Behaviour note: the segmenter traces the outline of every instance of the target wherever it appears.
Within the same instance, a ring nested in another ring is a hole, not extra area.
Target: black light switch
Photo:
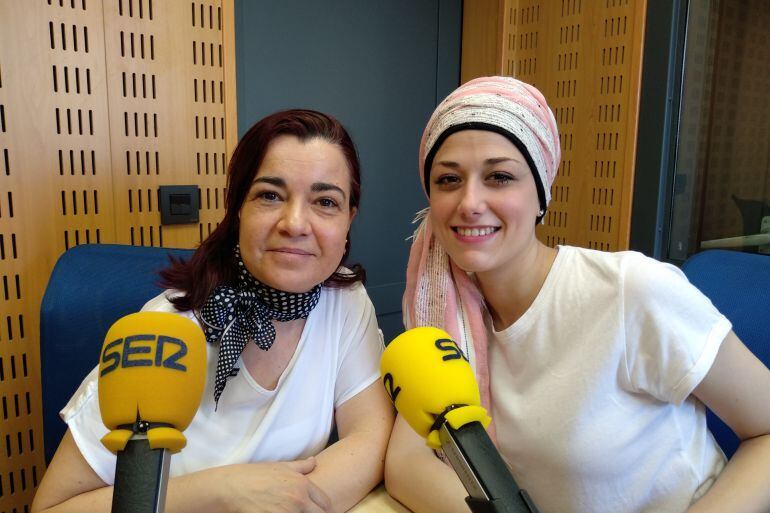
[[[198,187],[193,185],[175,185],[171,186],[159,186],[161,221],[162,225],[174,224],[195,223],[199,222],[199,200]]]

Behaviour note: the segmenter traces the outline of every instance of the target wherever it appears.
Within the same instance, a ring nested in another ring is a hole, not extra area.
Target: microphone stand
[[[145,421],[138,420],[133,425],[121,426],[132,430],[133,434],[127,443],[125,449],[118,452],[117,458],[112,505],[112,513],[164,513],[170,461],[170,453],[165,449],[151,449],[146,434],[147,430],[158,425],[149,423]]]
[[[445,420],[439,428],[439,438],[442,449],[469,494],[465,501],[473,513],[540,513],[527,492],[518,486],[481,423],[474,420],[454,430]]]

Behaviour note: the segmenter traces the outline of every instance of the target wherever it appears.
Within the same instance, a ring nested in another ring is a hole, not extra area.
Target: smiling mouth
[[[484,236],[489,235],[496,232],[500,230],[500,227],[452,227],[452,230],[459,235],[465,237],[471,237]]]

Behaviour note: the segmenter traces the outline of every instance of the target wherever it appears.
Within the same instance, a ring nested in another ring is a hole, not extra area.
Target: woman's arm
[[[709,372],[693,393],[698,398],[727,424],[742,440],[740,446],[710,490],[686,511],[689,513],[701,513],[731,511],[739,511],[743,513],[766,513],[770,508],[770,372],[743,344],[732,331],[725,338]]]
[[[331,498],[332,512],[345,512],[357,503],[382,480],[386,447],[393,423],[393,409],[382,385],[378,380],[340,406],[334,413],[339,436],[339,441],[328,447],[316,456],[317,466],[308,476]]]
[[[404,419],[398,415],[391,437],[386,458],[385,475],[385,487],[392,496],[416,513],[430,513],[438,511],[445,513],[465,513],[469,511],[464,499],[468,494],[453,469],[436,457],[433,451],[427,447],[425,440],[415,433]]]
[[[233,465],[219,467],[174,478],[169,480],[165,511],[169,513],[266,512],[322,513],[330,511],[329,498],[305,476],[312,471],[315,465],[314,459],[291,462]],[[32,505],[32,512],[60,513],[77,512],[110,512],[113,488],[102,481],[89,465],[74,442],[71,433],[67,431],[38,489]]]

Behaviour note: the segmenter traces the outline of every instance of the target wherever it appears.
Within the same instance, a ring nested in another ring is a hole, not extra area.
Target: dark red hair
[[[264,118],[251,127],[241,139],[235,149],[229,164],[225,216],[216,228],[200,245],[188,261],[171,257],[171,265],[160,272],[161,286],[178,290],[184,293],[170,301],[180,310],[200,309],[213,290],[220,284],[234,284],[236,280],[234,257],[234,247],[238,240],[239,220],[238,214],[271,142],[281,135],[291,135],[304,142],[315,138],[319,138],[336,145],[344,155],[350,172],[350,193],[349,208],[358,208],[360,200],[360,166],[356,150],[350,136],[340,122],[333,117],[316,111],[296,109],[278,112]],[[359,263],[349,267],[353,274],[335,271],[323,284],[333,287],[344,287],[365,279],[365,271]],[[347,260],[350,248],[350,237],[348,233],[344,254],[340,266]]]

